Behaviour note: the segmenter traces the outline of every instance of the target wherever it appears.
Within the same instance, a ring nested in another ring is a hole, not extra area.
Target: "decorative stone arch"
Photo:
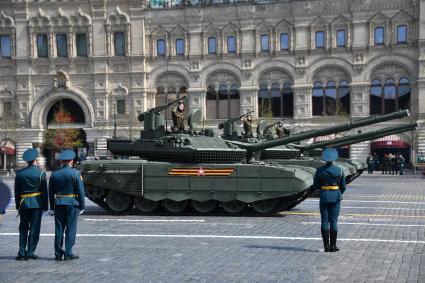
[[[92,20],[90,16],[91,15],[85,14],[82,10],[80,6],[78,10],[75,14],[75,15],[70,16],[70,19],[73,26],[91,26],[92,24]]]
[[[158,85],[157,84],[159,79],[165,75],[170,74],[172,74],[181,77],[186,83],[188,88],[194,85],[195,84],[193,80],[191,78],[189,71],[180,65],[176,64],[169,64],[168,66],[164,64],[160,66],[159,66],[151,71],[150,74],[151,85],[151,89],[156,89]]]
[[[113,42],[114,32],[125,32],[125,54],[131,54],[131,32],[130,19],[129,15],[121,11],[120,7],[116,6],[114,13],[111,13],[105,22],[107,53],[111,55],[113,54],[113,46],[114,46]]]
[[[322,59],[315,62],[311,65],[310,70],[310,76],[307,77],[307,81],[310,85],[314,82],[314,78],[319,71],[329,68],[332,68],[337,69],[343,72],[346,76],[350,83],[352,81],[353,75],[352,64],[348,61],[344,59],[340,58],[329,58],[331,59],[325,58],[327,59]]]
[[[373,75],[376,70],[383,66],[388,65],[395,65],[404,68],[407,72],[412,81],[416,81],[417,77],[417,72],[416,67],[414,61],[409,59],[404,56],[396,55],[389,56],[377,56],[370,60],[365,71],[364,70],[365,78],[364,76],[365,81],[369,82],[373,79]]]
[[[69,17],[65,15],[65,14],[61,8],[59,8],[58,7],[56,16],[52,17],[51,17],[50,21],[53,26],[58,27],[66,27],[70,25],[70,21]]]
[[[7,15],[6,15],[4,11],[0,11],[0,32],[3,34],[7,34],[10,36],[11,52],[10,56],[15,58],[16,54],[16,29],[15,22],[13,18]]]
[[[0,28],[10,28],[15,27],[15,22],[13,18],[9,16],[2,10],[0,13]]]
[[[235,65],[230,63],[224,62],[218,64],[214,63],[208,66],[202,70],[201,75],[201,87],[202,87],[206,88],[207,86],[208,79],[213,75],[219,72],[224,72],[229,73],[234,76],[237,80],[237,83],[241,86],[243,79],[243,75],[241,69]]]
[[[252,85],[258,85],[261,77],[262,76],[266,73],[272,71],[281,71],[286,74],[288,75],[291,80],[292,83],[296,82],[295,81],[295,70],[294,66],[286,62],[278,60],[274,60],[276,61],[271,61],[260,64],[257,65],[253,71],[252,75],[253,79]]]
[[[123,25],[128,24],[130,23],[130,19],[129,15],[125,13],[121,10],[119,6],[116,6],[114,13],[111,13],[107,19],[106,22],[106,24],[113,25]]]
[[[66,98],[74,101],[80,106],[83,111],[85,118],[85,127],[93,127],[94,116],[95,118],[93,106],[90,101],[87,95],[79,90],[72,87],[68,89],[60,89],[52,88],[48,90],[41,94],[40,98],[36,101],[30,114],[31,128],[38,128],[43,129],[47,127],[47,116],[50,109],[58,100]]]
[[[39,8],[38,13],[34,16],[29,19],[28,24],[31,27],[36,28],[34,27],[39,27],[39,28],[43,27],[47,28],[51,24],[49,19],[48,17],[42,8]]]

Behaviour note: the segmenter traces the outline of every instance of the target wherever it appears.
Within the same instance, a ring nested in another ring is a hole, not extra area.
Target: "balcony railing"
[[[160,9],[174,7],[189,7],[204,6],[221,5],[231,4],[254,3],[263,3],[284,2],[288,2],[288,0],[149,0],[149,8],[154,9]]]

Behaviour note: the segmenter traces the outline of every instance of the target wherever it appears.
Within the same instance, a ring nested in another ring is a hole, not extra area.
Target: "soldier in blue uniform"
[[[51,209],[54,209],[55,219],[55,260],[72,260],[77,259],[80,257],[72,253],[72,249],[75,243],[78,213],[83,210],[85,206],[84,201],[84,186],[80,172],[72,167],[73,161],[75,154],[72,150],[65,150],[60,154],[59,159],[62,163],[62,167],[53,173],[50,178],[49,187],[50,194],[49,195]],[[65,232],[65,250],[62,249],[64,232]]]
[[[342,195],[346,189],[346,181],[345,176],[341,168],[332,162],[338,159],[338,153],[335,149],[327,148],[322,152],[322,160],[326,161],[327,164],[317,169],[314,179],[314,187],[320,190],[320,203],[321,225],[321,231],[325,252],[335,252],[340,250],[336,247],[337,236],[337,221],[339,213],[341,199]]]
[[[38,152],[36,149],[29,149],[24,152],[22,157],[24,161],[27,161],[28,166],[18,171],[15,178],[15,187],[14,191],[15,195],[16,209],[18,210],[20,218],[19,233],[19,251],[16,260],[38,259],[38,256],[34,254],[34,253],[38,244],[43,210],[48,210],[48,197],[46,175],[38,166],[37,162]]]

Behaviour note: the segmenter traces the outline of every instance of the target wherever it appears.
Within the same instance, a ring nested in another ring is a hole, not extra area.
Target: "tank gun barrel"
[[[140,114],[139,113],[138,119],[141,123],[142,122],[145,120],[145,116],[150,114],[151,115],[158,113],[164,110],[177,103],[186,99],[186,96],[183,96],[183,97],[163,105],[152,108]]]
[[[402,110],[388,114],[366,118],[357,121],[353,121],[340,124],[334,126],[326,127],[322,129],[303,132],[285,137],[275,139],[254,144],[237,143],[238,146],[245,149],[250,152],[258,151],[283,145],[300,141],[319,136],[322,136],[336,133],[350,130],[356,128],[366,126],[383,122],[397,119],[409,116],[410,114],[408,110]],[[228,142],[232,143],[231,141]]]
[[[223,122],[218,125],[219,129],[223,129],[226,125],[226,124],[230,124],[234,123],[238,121],[244,117],[249,115],[255,111],[250,111],[238,117],[229,119],[224,122]]]
[[[301,150],[306,151],[312,150],[318,148],[324,148],[329,146],[338,147],[349,145],[365,141],[379,138],[393,134],[396,134],[408,131],[413,131],[419,126],[416,122],[414,123],[410,123],[382,129],[376,130],[354,135],[352,136],[348,136],[327,141],[312,143],[314,144],[303,146],[295,146]]]

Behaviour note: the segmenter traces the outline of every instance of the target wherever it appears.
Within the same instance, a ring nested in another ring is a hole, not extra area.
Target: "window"
[[[68,57],[68,50],[67,35],[65,34],[57,34],[56,37],[57,56],[58,57]]]
[[[126,114],[125,113],[125,100],[117,100],[117,111],[116,113],[120,115]]]
[[[261,51],[269,51],[269,35],[265,34],[261,35],[260,39],[261,43]]]
[[[326,115],[335,115],[337,111],[337,93],[336,86],[335,82],[331,81],[330,81],[326,83],[325,94],[325,106],[324,113],[326,113]]]
[[[215,54],[217,53],[216,42],[216,38],[214,37],[209,37],[208,40],[208,54]]]
[[[236,53],[236,44],[235,37],[233,36],[228,36],[227,39],[227,52],[230,53]]]
[[[164,39],[161,39],[157,40],[157,55],[160,56],[165,56],[166,50],[165,40]]]
[[[337,37],[336,39],[337,43],[337,47],[345,47],[346,45],[346,35],[345,30],[338,30],[337,33],[336,37]]]
[[[115,32],[114,35],[114,44],[115,56],[125,56],[125,33],[123,32]]]
[[[397,83],[394,79],[390,78],[386,80],[383,86],[380,80],[373,80],[371,85],[370,92],[370,114],[387,114],[399,110],[410,109],[411,89],[409,81],[407,78],[401,78]]]
[[[324,32],[322,31],[317,31],[315,34],[315,47],[318,48],[323,48],[325,47],[324,42]]]
[[[176,39],[176,55],[184,55],[185,44],[184,43],[184,39]]]
[[[402,78],[399,80],[399,84],[397,89],[398,103],[398,109],[402,110],[406,109],[410,109],[410,102],[411,90],[409,82],[410,81],[406,78]]]
[[[47,58],[48,56],[48,50],[47,39],[47,35],[43,34],[39,35],[37,35],[37,56],[40,58]]]
[[[376,27],[374,31],[374,39],[375,45],[383,45],[384,43],[384,28],[382,27]]]
[[[289,37],[288,33],[282,33],[280,36],[280,49],[283,50],[288,50],[289,48]]]
[[[350,89],[348,81],[340,81],[338,89],[338,96],[337,111],[339,115],[345,115],[350,114]]]
[[[8,35],[1,35],[0,38],[0,49],[1,57],[4,58],[10,58],[11,56],[11,43],[10,36]]]
[[[394,80],[392,79],[388,79],[385,81],[384,90],[384,114],[391,113],[395,111],[396,111],[396,100],[397,96],[396,91],[396,85]]]
[[[313,110],[313,114],[314,116],[323,115],[323,103],[324,91],[322,86],[322,82],[318,81],[314,83],[312,93]]]
[[[12,115],[12,102],[4,102],[4,118],[13,118]]]
[[[207,119],[227,119],[239,116],[240,103],[239,102],[239,86],[235,84],[232,84],[229,89],[226,85],[223,84],[218,87],[218,93],[213,86],[209,84],[206,97],[207,99],[206,105],[207,107]]]
[[[87,57],[87,35],[85,34],[77,34],[76,37],[76,46],[77,56],[80,57]]]
[[[407,26],[405,25],[399,25],[397,28],[397,43],[407,43]]]
[[[381,81],[379,80],[373,80],[371,85],[370,92],[370,114],[381,114],[382,112],[382,88]]]
[[[259,117],[288,117],[293,116],[293,94],[291,82],[287,82],[282,85],[276,82],[275,82],[270,85],[270,89],[266,83],[260,84],[260,89],[258,95],[258,101]]]
[[[350,92],[349,81],[343,80],[338,83],[333,81],[329,81],[324,85],[319,81],[315,82],[313,88],[312,97],[313,95],[313,115],[317,116],[324,115],[346,115],[350,113]]]

